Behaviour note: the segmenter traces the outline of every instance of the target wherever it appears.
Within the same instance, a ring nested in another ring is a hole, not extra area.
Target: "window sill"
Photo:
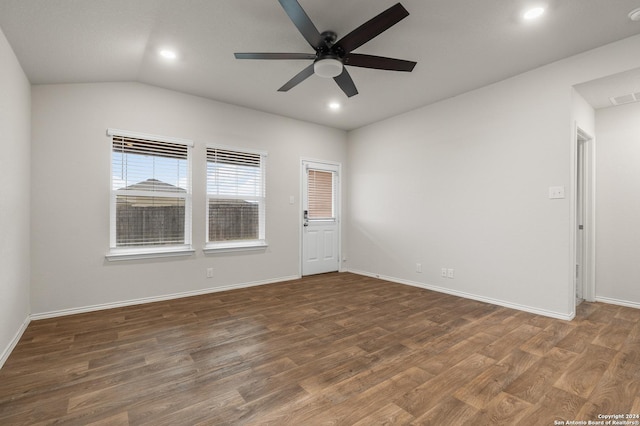
[[[163,247],[165,248],[151,249],[121,249],[113,250],[104,257],[109,261],[121,261],[160,258],[167,257],[190,256],[194,254],[195,250],[190,247]]]
[[[211,243],[206,245],[203,249],[205,254],[222,253],[234,252],[249,251],[254,251],[265,250],[268,246],[267,242],[261,241],[253,241],[249,242],[223,243]]]

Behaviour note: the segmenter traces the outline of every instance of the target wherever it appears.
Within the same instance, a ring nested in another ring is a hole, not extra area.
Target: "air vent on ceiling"
[[[612,105],[616,106],[635,102],[640,102],[640,92],[636,93],[627,94],[609,98],[612,104]]]

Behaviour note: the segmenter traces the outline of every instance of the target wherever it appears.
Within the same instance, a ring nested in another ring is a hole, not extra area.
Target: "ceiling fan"
[[[313,63],[305,68],[285,84],[278,91],[286,92],[314,74],[326,78],[333,78],[348,97],[358,94],[355,84],[344,65],[384,70],[412,72],[417,62],[351,52],[388,29],[410,14],[399,2],[338,40],[336,32],[330,31],[319,32],[297,0],[279,0],[280,4],[294,24],[316,53],[235,53],[236,59],[277,59],[300,60],[313,60]]]

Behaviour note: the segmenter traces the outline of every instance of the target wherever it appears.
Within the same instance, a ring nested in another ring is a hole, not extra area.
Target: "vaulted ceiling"
[[[401,0],[411,15],[355,51],[361,53],[406,59],[418,62],[412,73],[386,71],[349,67],[349,71],[359,91],[358,95],[348,99],[334,82],[314,75],[288,92],[277,92],[278,88],[309,64],[300,60],[235,60],[234,52],[314,52],[295,27],[277,0],[0,0],[0,25],[32,84],[136,81],[290,117],[348,130],[468,91],[581,52],[640,33],[640,22],[631,22],[627,13],[640,6],[640,0]],[[333,30],[341,37],[394,4],[396,0],[298,0],[319,31]],[[546,13],[538,20],[525,22],[521,15],[527,8],[540,3],[547,5]],[[175,49],[178,58],[169,62],[157,54],[163,48]],[[326,106],[333,100],[343,105],[339,111],[330,111]]]

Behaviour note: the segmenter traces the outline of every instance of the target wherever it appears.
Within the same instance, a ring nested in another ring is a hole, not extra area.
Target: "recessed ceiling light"
[[[537,7],[530,9],[523,14],[523,18],[526,20],[532,20],[537,18],[543,15],[545,11],[546,10],[542,7]]]
[[[170,59],[171,60],[176,59],[177,55],[176,52],[168,49],[162,49],[164,50],[160,50],[159,55],[166,59]]]
[[[333,111],[336,111],[340,109],[341,108],[341,104],[337,102],[331,102],[328,104],[328,108]]]
[[[631,20],[634,21],[640,21],[640,8],[635,8],[637,9],[632,10],[628,15]]]

